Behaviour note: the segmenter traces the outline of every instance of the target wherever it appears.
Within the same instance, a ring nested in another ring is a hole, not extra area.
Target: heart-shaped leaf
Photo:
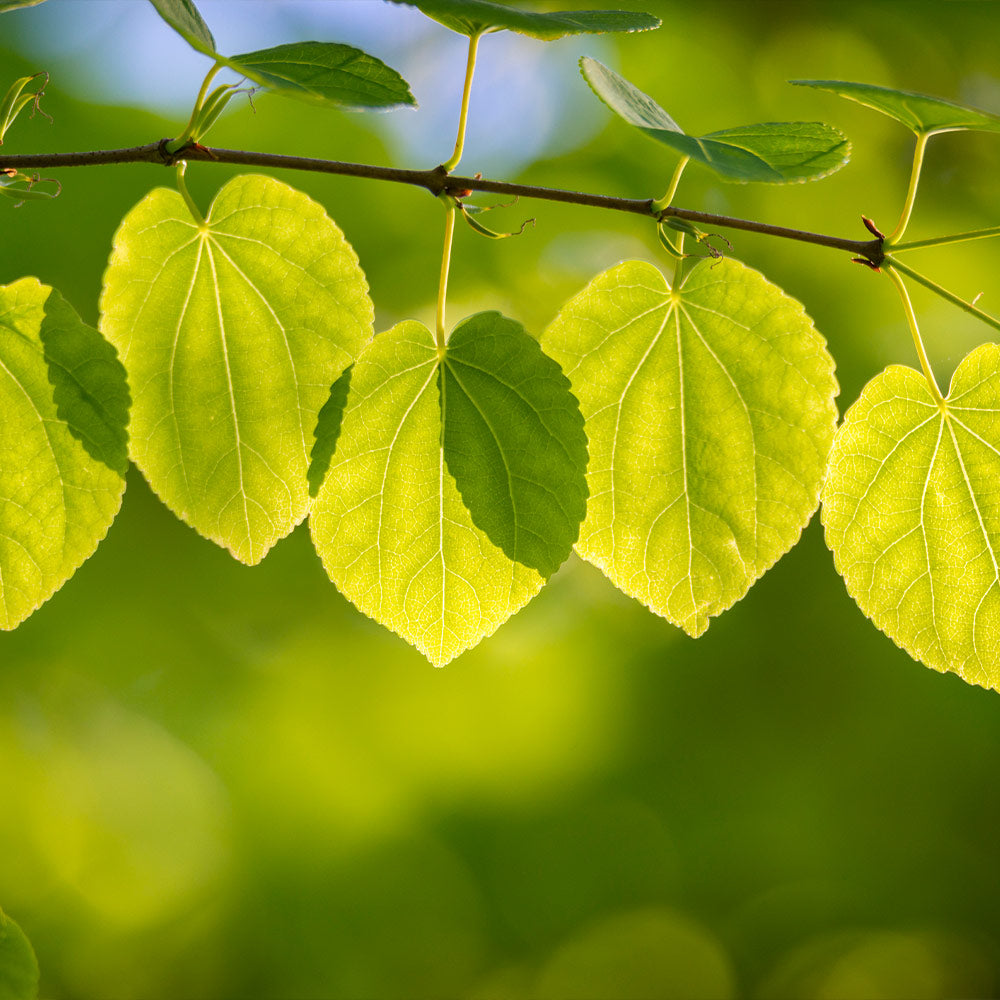
[[[627,261],[599,275],[563,309],[542,336],[543,349],[562,364],[580,401],[590,445],[588,480],[591,499],[576,551],[603,570],[616,586],[696,637],[706,630],[710,617],[730,608],[769,567],[794,544],[818,504],[820,486],[836,422],[834,365],[823,341],[799,303],[745,265],[729,259],[696,265],[675,290],[650,263]]]
[[[838,569],[863,613],[910,655],[938,671],[953,671],[970,683],[1000,689],[1000,347],[987,343],[964,358],[953,376],[949,396],[940,407],[922,375],[908,367],[893,365],[874,378],[847,413],[835,440],[823,494],[822,521]]]
[[[310,503],[306,478],[316,419],[334,381],[371,336],[373,309],[356,254],[322,208],[302,193],[269,177],[246,175],[231,179],[218,194],[204,222],[194,219],[178,192],[161,188],[150,193],[126,216],[117,232],[101,298],[101,329],[122,354],[133,396],[131,455],[154,489],[178,517],[246,563],[255,564],[305,516]]]
[[[408,84],[397,72],[378,59],[359,49],[344,44],[308,41],[287,44],[226,58],[224,63],[252,80],[278,93],[316,103],[323,103],[354,110],[387,109],[416,103]]]
[[[618,74],[589,56],[580,60],[581,72],[593,91],[614,113],[652,138],[691,159],[707,166],[727,180],[784,183],[819,179],[836,171],[849,161],[851,146],[844,134],[832,126],[818,122],[774,122],[743,126],[714,132],[698,137],[688,136],[659,104]]]
[[[794,80],[790,83],[828,91],[878,111],[902,123],[919,135],[958,130],[1000,132],[1000,116],[995,115],[943,99],[913,92],[860,83],[824,80]]]
[[[150,0],[153,6],[164,20],[195,49],[214,58],[216,54],[216,44],[211,32],[199,12],[193,0]]]
[[[658,28],[662,22],[659,18],[646,13],[625,11],[564,11],[552,12],[528,11],[487,0],[392,0],[419,8],[423,13],[454,31],[469,36],[502,30],[509,30],[542,40],[552,40],[573,34],[644,31]]]
[[[332,462],[310,517],[312,539],[329,575],[340,591],[362,611],[416,646],[434,665],[442,665],[490,634],[531,599],[570,552],[586,509],[586,440],[579,408],[560,369],[518,324],[495,313],[480,313],[456,326],[441,359],[430,331],[418,322],[405,322],[375,338],[352,369],[349,392]]]
[[[34,950],[18,924],[0,910],[0,1000],[35,1000],[38,994],[39,970]]]
[[[58,292],[30,277],[0,288],[0,569],[0,628],[11,630],[49,598],[95,550],[120,508],[127,465],[126,438],[129,400],[124,371],[112,348],[95,330],[85,325]]]

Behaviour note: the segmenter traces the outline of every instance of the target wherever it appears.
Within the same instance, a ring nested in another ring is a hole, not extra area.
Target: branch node
[[[856,263],[861,264],[876,272],[880,272],[881,270],[880,266],[881,258],[878,263],[867,257],[856,257],[851,260]]]

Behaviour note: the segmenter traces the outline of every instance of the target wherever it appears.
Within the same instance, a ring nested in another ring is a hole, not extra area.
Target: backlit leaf
[[[693,160],[702,163],[728,180],[785,183],[817,179],[829,175],[847,163],[850,155],[850,142],[838,129],[821,122],[770,122],[727,129],[696,137],[687,135],[665,110],[652,99],[618,74],[592,58],[584,57],[580,60],[581,72],[595,94],[617,115],[652,138]]]
[[[322,207],[297,190],[270,178],[247,174],[230,180],[219,192],[203,224],[194,219],[178,192],[162,188],[152,191],[124,219],[116,235],[101,300],[101,330],[120,350],[132,390],[131,456],[153,488],[178,517],[249,565],[257,562],[308,513],[307,471],[317,415],[336,379],[370,337],[373,311],[357,256]]]
[[[31,277],[0,287],[0,561],[0,628],[11,630],[49,598],[97,548],[120,507],[127,465],[126,432],[129,403],[124,371],[111,346],[81,320],[59,293]]]
[[[386,109],[416,103],[406,81],[394,70],[378,59],[359,49],[344,44],[304,41],[238,55],[225,59],[226,64],[254,81],[279,93],[313,102],[329,104],[350,109]]]
[[[953,671],[970,683],[1000,689],[1000,355],[1000,347],[987,343],[968,355],[956,370],[944,408],[939,407],[922,375],[908,367],[892,365],[871,381],[848,412],[837,435],[824,488],[822,519],[836,565],[862,612],[910,655],[938,671]]]
[[[216,44],[211,32],[199,12],[193,0],[149,0],[162,18],[196,50],[213,57],[216,55]]]
[[[425,14],[454,31],[470,36],[501,30],[510,30],[542,40],[551,40],[574,34],[643,31],[657,28],[661,23],[659,18],[646,13],[626,11],[568,11],[548,12],[524,10],[487,0],[392,0],[417,7]]]
[[[35,1000],[38,994],[39,972],[36,956],[30,943],[18,924],[0,910],[0,1000]]]
[[[675,290],[652,264],[627,261],[601,274],[567,304],[542,336],[543,349],[564,367],[583,410],[590,447],[588,481],[591,499],[576,551],[603,570],[616,586],[696,637],[708,627],[710,617],[728,609],[796,541],[815,509],[836,421],[834,362],[801,305],[740,262],[728,259],[697,264]]]
[[[480,313],[465,320],[453,331],[443,360],[438,357],[432,333],[419,323],[406,321],[374,339],[353,368],[348,399],[333,458],[310,519],[314,544],[332,581],[361,611],[395,631],[439,666],[486,637],[531,599],[570,552],[586,508],[586,444],[582,418],[565,377],[520,325],[495,313]]]
[[[878,111],[902,123],[918,134],[960,130],[1000,132],[1000,116],[943,99],[913,92],[860,83],[824,80],[793,80],[793,84],[829,91]]]

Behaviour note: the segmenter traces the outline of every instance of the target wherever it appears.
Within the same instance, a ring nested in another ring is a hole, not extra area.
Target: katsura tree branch
[[[759,222],[671,206],[658,211],[654,199],[633,199],[547,187],[451,175],[440,166],[426,171],[251,151],[232,150],[193,144],[171,153],[167,147],[169,139],[140,146],[120,149],[67,153],[0,155],[0,169],[43,169],[143,162],[172,167],[180,161],[196,161],[354,176],[422,187],[436,196],[443,194],[458,196],[463,192],[478,191],[600,208],[639,215],[659,221],[672,217],[708,226],[733,229],[783,238],[839,250],[862,257],[876,267],[884,260],[883,239],[853,240]]]

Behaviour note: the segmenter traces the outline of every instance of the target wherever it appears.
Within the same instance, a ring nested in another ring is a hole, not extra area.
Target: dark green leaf
[[[19,926],[0,910],[0,1000],[35,1000],[38,994],[39,971],[36,957],[30,943]]]
[[[256,82],[279,93],[309,101],[334,105],[350,109],[384,109],[416,103],[407,83],[397,72],[376,58],[361,50],[344,44],[305,41],[283,45],[225,58],[226,64]]]
[[[913,92],[860,83],[824,80],[792,80],[793,84],[829,91],[878,111],[902,123],[919,135],[958,130],[1000,132],[1000,116],[995,115],[943,99]]]
[[[652,99],[619,75],[594,59],[583,57],[580,62],[582,74],[596,95],[617,115],[649,136],[692,160],[703,163],[728,180],[785,183],[817,179],[828,175],[847,163],[850,153],[850,143],[840,131],[828,124],[816,122],[783,122],[754,124],[714,132],[698,137],[686,135],[669,114]]]
[[[542,40],[551,40],[573,34],[644,31],[660,27],[660,18],[645,13],[625,11],[571,11],[549,12],[527,11],[486,0],[392,0],[416,7],[428,16],[456,32],[470,36],[501,30],[510,30]]]
[[[201,16],[193,0],[149,0],[162,18],[196,50],[213,57],[217,55],[215,41],[207,25]]]
[[[316,497],[328,471],[339,438],[350,388],[353,364],[346,368],[331,388],[330,396],[319,412],[314,436],[315,440],[310,456],[310,462],[307,473],[310,497]]]

